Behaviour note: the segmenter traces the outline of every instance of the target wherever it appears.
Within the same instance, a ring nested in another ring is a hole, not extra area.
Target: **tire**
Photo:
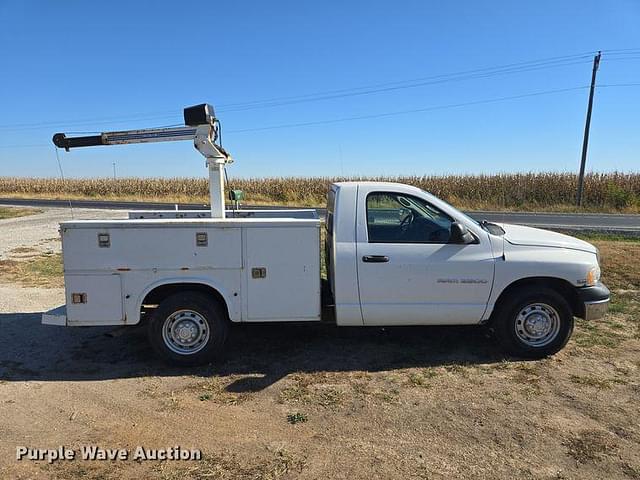
[[[225,308],[217,301],[209,296],[199,292],[187,291],[171,295],[161,302],[158,307],[153,313],[148,324],[148,337],[152,347],[158,356],[168,363],[183,366],[190,366],[201,365],[213,362],[221,356],[228,332],[229,325]]]
[[[535,359],[543,358],[555,354],[565,346],[573,332],[574,322],[572,311],[568,302],[557,292],[548,288],[532,287],[524,287],[512,294],[498,306],[493,324],[493,329],[498,341],[505,352],[514,356]]]

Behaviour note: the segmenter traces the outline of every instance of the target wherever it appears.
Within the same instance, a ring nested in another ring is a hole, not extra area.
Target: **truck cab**
[[[484,317],[494,278],[495,258],[502,255],[502,241],[497,238],[492,240],[479,224],[443,202],[415,187],[391,183],[370,182],[334,183],[329,191],[326,223],[328,252],[329,278],[336,305],[336,317],[341,325],[383,325],[468,324],[479,323]],[[459,237],[460,229],[466,230],[466,240]]]
[[[605,314],[610,292],[599,282],[600,274],[597,249],[587,242],[562,234],[528,227],[478,222],[436,197],[416,187],[394,183],[372,182],[345,182],[331,185],[328,195],[326,226],[326,248],[329,282],[334,301],[338,325],[439,325],[491,323],[494,330],[500,333],[508,350],[521,355],[535,356],[556,351],[566,343],[573,327],[573,316],[596,320]]]

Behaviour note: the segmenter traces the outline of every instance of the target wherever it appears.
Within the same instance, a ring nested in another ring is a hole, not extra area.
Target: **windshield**
[[[482,227],[482,224],[468,215],[464,213],[458,209],[447,202],[441,199],[439,199],[440,201],[444,203],[451,208],[457,211],[460,215],[474,224]],[[428,194],[431,195],[430,193],[425,191],[426,190],[422,190],[423,192]]]

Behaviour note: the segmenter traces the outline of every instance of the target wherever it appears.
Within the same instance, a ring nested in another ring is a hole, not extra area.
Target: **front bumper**
[[[579,298],[584,307],[582,318],[586,320],[596,320],[604,317],[608,310],[610,299],[610,291],[604,284],[598,282],[597,286],[577,288]]]

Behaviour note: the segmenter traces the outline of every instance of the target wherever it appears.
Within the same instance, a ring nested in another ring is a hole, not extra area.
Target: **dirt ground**
[[[14,276],[14,270],[0,269],[0,478],[128,479],[141,478],[180,479],[457,478],[640,479],[640,264],[640,242],[596,240],[603,257],[604,279],[615,293],[612,311],[602,322],[578,322],[570,345],[554,357],[540,361],[518,361],[501,356],[483,330],[476,327],[364,329],[323,326],[237,326],[232,329],[226,357],[219,365],[181,370],[162,365],[153,356],[142,329],[124,331],[99,328],[65,328],[40,325],[40,312],[64,302],[61,288],[32,287]],[[98,446],[109,448],[199,448],[204,458],[196,461],[16,461],[16,446],[39,448]],[[60,251],[46,213],[37,215],[0,221],[0,260],[28,263]]]

